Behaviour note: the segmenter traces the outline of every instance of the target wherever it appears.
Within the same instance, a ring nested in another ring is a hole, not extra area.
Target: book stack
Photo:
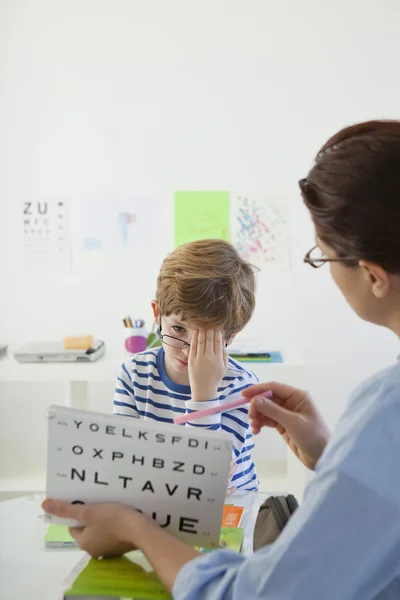
[[[236,349],[232,349],[228,351],[230,357],[241,362],[256,363],[282,363],[283,361],[282,353],[278,351],[266,351],[260,350],[261,351],[254,350],[252,351],[248,351]]]

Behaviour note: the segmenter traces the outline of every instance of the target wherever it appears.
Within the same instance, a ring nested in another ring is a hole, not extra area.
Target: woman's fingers
[[[260,383],[249,387],[242,391],[242,395],[247,398],[251,398],[260,394],[267,391],[271,391],[273,395],[275,402],[281,403],[291,396],[296,392],[299,392],[300,390],[288,385],[275,382],[268,382],[266,383]]]

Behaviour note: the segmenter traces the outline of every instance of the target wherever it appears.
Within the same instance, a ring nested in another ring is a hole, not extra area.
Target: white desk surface
[[[64,381],[87,382],[98,382],[115,381],[121,365],[126,358],[124,354],[117,356],[104,356],[92,363],[18,363],[9,350],[7,357],[0,358],[0,381],[7,382],[30,381],[28,382]],[[246,363],[251,370],[269,379],[284,379],[295,376],[297,370],[302,371],[305,366],[299,361],[290,361],[282,363]]]
[[[59,600],[62,596],[62,583],[79,560],[84,555],[80,550],[68,548],[46,549],[44,545],[44,536],[48,527],[38,515],[43,513],[40,507],[41,502],[44,496],[37,495],[0,502],[0,600]]]
[[[82,557],[84,553],[77,549],[59,548],[46,549],[44,545],[44,537],[48,526],[37,516],[42,513],[40,506],[44,495],[34,495],[0,502],[0,600],[58,600],[62,598],[63,582]],[[245,530],[245,545],[244,550],[247,554],[250,549],[255,516],[258,508],[265,496],[256,493],[253,508],[245,522],[241,525]],[[243,499],[238,495],[236,498],[227,497],[227,503],[243,504]]]

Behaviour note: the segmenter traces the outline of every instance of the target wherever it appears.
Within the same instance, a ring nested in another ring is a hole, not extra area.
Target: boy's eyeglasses
[[[190,348],[190,344],[186,341],[176,337],[165,334],[162,333],[161,318],[160,320],[159,335],[163,343],[164,343],[168,345],[177,349],[181,349],[182,350],[186,348]]]
[[[338,258],[328,258],[320,248],[317,244],[306,254],[304,258],[304,262],[308,264],[314,268],[318,268],[322,267],[325,263],[330,262],[334,262],[353,263],[357,264],[357,259],[348,257]]]
[[[164,344],[168,345],[177,349],[181,349],[182,350],[186,348],[190,348],[190,343],[186,341],[167,334],[163,334],[162,331],[161,319],[160,317],[159,336]],[[226,348],[228,345],[228,341],[223,342]]]

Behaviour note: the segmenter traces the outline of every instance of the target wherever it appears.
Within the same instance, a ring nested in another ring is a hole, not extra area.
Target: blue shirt
[[[241,397],[242,390],[256,383],[258,379],[252,372],[230,357],[227,371],[218,389],[218,397],[204,402],[192,402],[190,386],[175,383],[167,375],[164,365],[164,351],[162,347],[130,356],[123,364],[117,379],[114,401],[114,413],[122,415],[156,420],[161,423],[172,423],[174,417],[208,407],[218,406]],[[251,454],[254,444],[248,418],[248,405],[230,411],[204,417],[187,424],[188,427],[205,427],[215,430],[221,429],[232,435],[233,451],[236,469],[228,486],[238,487],[238,491],[255,491],[259,488],[256,471]]]
[[[180,570],[173,591],[175,600],[252,600],[258,598],[265,600],[397,600],[400,596],[400,363],[365,382],[355,391],[339,424],[317,465],[316,476],[307,488],[302,506],[294,514],[276,542],[247,558],[229,551],[217,551],[190,562]]]

